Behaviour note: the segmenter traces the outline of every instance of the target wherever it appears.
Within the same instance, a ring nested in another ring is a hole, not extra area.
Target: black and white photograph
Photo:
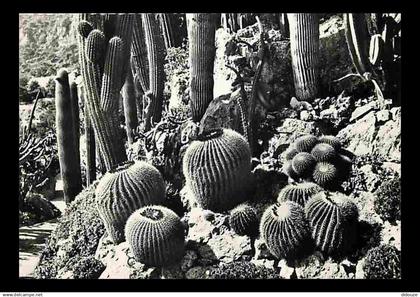
[[[306,279],[372,279],[401,280],[405,272],[400,258],[406,247],[401,242],[401,11],[375,13],[125,13],[19,13],[19,138],[18,142],[19,218],[19,279],[99,279],[158,280],[263,279],[293,280]]]

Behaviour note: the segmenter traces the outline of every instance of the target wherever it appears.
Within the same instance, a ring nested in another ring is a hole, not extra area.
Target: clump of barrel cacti
[[[309,199],[314,195],[323,190],[320,186],[316,184],[311,182],[306,182],[308,183],[291,184],[284,187],[280,192],[277,200],[280,203],[284,201],[291,201],[295,202],[304,207]]]
[[[124,164],[106,173],[101,179],[96,190],[96,200],[99,213],[108,233],[114,242],[117,243],[124,241],[124,227],[128,217],[136,210],[147,205],[155,205],[162,204],[165,199],[165,183],[161,174],[154,166],[142,161],[135,162],[129,161]]]
[[[285,201],[283,202],[274,204],[266,209],[261,219],[260,228],[260,233],[270,252],[278,258],[284,258],[288,260],[296,260],[308,254],[313,247],[309,225],[302,207],[297,203],[290,201]]]
[[[184,227],[176,213],[169,209],[163,206],[146,206],[135,211],[128,219],[125,228],[125,236],[131,250],[138,261],[147,265],[158,267],[163,267],[179,262],[184,254],[185,247],[184,242]]]
[[[213,97],[213,89],[214,85],[213,72],[215,55],[216,51],[215,44],[215,36],[216,26],[218,19],[218,14],[212,13],[198,13],[196,14],[187,14],[187,21],[188,29],[190,69],[191,75],[190,88],[191,108],[193,121],[197,122],[200,121]]]
[[[214,211],[223,211],[231,209],[240,203],[246,201],[249,194],[251,184],[251,157],[249,145],[246,139],[238,133],[229,129],[216,129],[206,131],[200,134],[196,140],[191,142],[185,153],[183,160],[183,173],[186,179],[186,185],[191,194],[202,208]]]
[[[337,192],[333,193],[322,191],[313,196],[308,202],[305,207],[305,212],[312,229],[312,235],[318,248],[327,255],[337,255],[351,251],[356,243],[356,239],[358,218],[358,210],[356,205],[350,198],[343,194]]]
[[[366,257],[363,268],[365,275],[366,279],[382,279],[401,278],[401,252],[395,247],[388,244],[384,244],[377,247],[372,248],[367,252]]]
[[[331,135],[325,135],[318,137],[311,135],[304,135],[297,138],[284,153],[284,157],[285,161],[283,165],[283,172],[296,182],[301,180],[314,182],[323,187],[330,190],[335,190],[341,182],[348,178],[351,167],[352,160],[350,159],[342,148],[340,140],[336,137]]]
[[[318,14],[298,13],[294,14],[290,13],[287,14],[289,23],[290,35],[290,44],[292,59],[293,72],[296,96],[299,100],[307,101],[315,99],[319,89],[319,18]]]
[[[76,111],[73,111],[76,104],[71,101],[78,99],[71,96],[68,74],[65,69],[60,69],[56,78],[55,98],[56,108],[56,125],[58,149],[60,167],[63,184],[64,199],[66,203],[70,203],[82,189],[82,184],[80,162],[79,142],[77,138],[79,125],[78,117],[75,119]]]
[[[247,235],[251,237],[255,237],[258,235],[258,231],[259,221],[256,211],[253,207],[246,203],[242,203],[230,211],[229,224],[234,231],[239,235]]]

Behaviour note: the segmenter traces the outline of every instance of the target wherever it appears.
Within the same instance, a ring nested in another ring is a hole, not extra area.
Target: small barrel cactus
[[[165,183],[161,174],[155,167],[143,161],[133,162],[129,161],[113,170],[106,173],[104,177],[100,180],[96,190],[96,200],[99,213],[108,233],[116,244],[124,241],[124,227],[128,217],[136,210],[144,206],[162,204],[165,199]]]
[[[288,260],[293,260],[301,258],[308,253],[313,246],[308,222],[303,209],[299,204],[291,201],[285,201],[279,204],[275,204],[267,208],[261,219],[260,228],[260,233],[268,248],[272,254],[279,258],[284,258]]]
[[[312,235],[318,248],[323,252],[329,255],[335,255],[351,251],[355,243],[358,218],[358,209],[354,202],[348,197],[340,193],[331,193],[322,191],[312,197],[305,206],[305,212],[312,228]]]
[[[294,145],[290,145],[288,149],[286,150],[284,154],[287,161],[291,161],[298,152],[295,147]]]
[[[298,175],[303,177],[307,177],[311,175],[316,164],[316,161],[314,157],[309,153],[305,152],[300,152],[302,153],[298,153],[293,159],[292,162],[292,166],[294,170]]]
[[[293,168],[292,163],[291,161],[286,161],[283,165],[282,170],[287,176],[294,180],[298,180],[299,179],[299,175],[297,174]]]
[[[249,145],[245,138],[235,131],[228,129],[217,129],[207,131],[199,135],[197,139],[190,144],[185,153],[183,160],[183,172],[185,176],[187,188],[202,208],[214,211],[223,211],[231,209],[240,203],[246,200],[249,193],[251,182],[251,157]]]
[[[179,217],[171,210],[163,206],[146,206],[134,212],[128,219],[125,228],[125,236],[131,250],[138,261],[149,266],[162,267],[170,265],[180,261],[184,254],[185,249],[184,238],[184,227]]]
[[[382,279],[401,278],[401,253],[396,247],[386,244],[371,249],[367,252],[366,257],[363,268],[365,275],[367,279]]]
[[[291,201],[295,202],[304,207],[308,200],[314,195],[323,190],[320,186],[314,183],[310,182],[305,182],[307,183],[292,184],[285,186],[280,192],[277,200],[280,203],[284,201]]]
[[[312,149],[311,153],[316,160],[316,161],[321,162],[328,162],[333,161],[336,157],[336,152],[333,146],[330,145],[325,143],[319,143]]]
[[[312,135],[303,135],[296,139],[294,143],[295,145],[296,150],[299,152],[305,152],[310,153],[311,151],[318,142],[318,138],[316,136]]]
[[[335,187],[333,186],[336,186],[339,179],[339,175],[338,170],[336,166],[330,163],[326,162],[321,162],[317,163],[313,172],[313,178],[316,183],[321,186],[327,189],[327,188],[330,189]]]
[[[229,220],[229,224],[234,231],[239,235],[247,235],[251,237],[254,237],[258,235],[259,218],[258,217],[256,211],[253,207],[246,203],[242,203],[231,210]]]
[[[341,148],[341,142],[337,137],[330,135],[323,135],[318,138],[318,143],[325,143],[331,145],[336,151],[337,153]]]

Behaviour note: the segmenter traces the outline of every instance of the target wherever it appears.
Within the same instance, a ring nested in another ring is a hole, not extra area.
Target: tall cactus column
[[[297,99],[304,101],[310,101],[314,99],[318,92],[319,86],[319,16],[315,14],[299,13],[295,14],[289,13],[288,15],[290,35],[290,42],[295,89]]]
[[[122,94],[124,107],[124,111],[126,127],[127,135],[129,144],[132,144],[134,141],[134,135],[133,131],[137,128],[138,124],[136,100],[132,72],[128,71],[125,83],[122,90]]]
[[[213,92],[214,82],[213,75],[215,55],[215,36],[216,24],[218,20],[218,14],[204,13],[198,13],[196,14],[187,14],[188,33],[189,43],[190,74],[191,79],[190,86],[191,108],[193,121],[197,122],[200,121],[206,110],[209,104],[213,99]]]
[[[59,159],[61,174],[63,185],[64,199],[67,204],[74,200],[75,196],[82,190],[79,149],[75,138],[74,119],[72,109],[73,109],[68,78],[68,74],[66,70],[62,69],[58,73],[56,79],[55,95],[56,109],[56,125]]]

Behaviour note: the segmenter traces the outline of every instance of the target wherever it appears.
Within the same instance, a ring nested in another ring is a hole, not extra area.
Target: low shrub
[[[398,249],[393,246],[385,244],[371,249],[367,252],[365,263],[363,268],[367,279],[382,279],[401,278],[401,253]]]
[[[382,220],[386,220],[391,221],[400,220],[401,216],[400,206],[401,200],[401,182],[399,176],[395,176],[395,177],[382,183],[376,192],[376,198],[374,202],[374,208],[376,213],[380,216]]]
[[[278,273],[273,269],[269,269],[265,267],[258,266],[250,262],[244,261],[237,261],[226,264],[222,263],[219,267],[210,270],[209,278],[212,279],[276,279],[280,278]]]

